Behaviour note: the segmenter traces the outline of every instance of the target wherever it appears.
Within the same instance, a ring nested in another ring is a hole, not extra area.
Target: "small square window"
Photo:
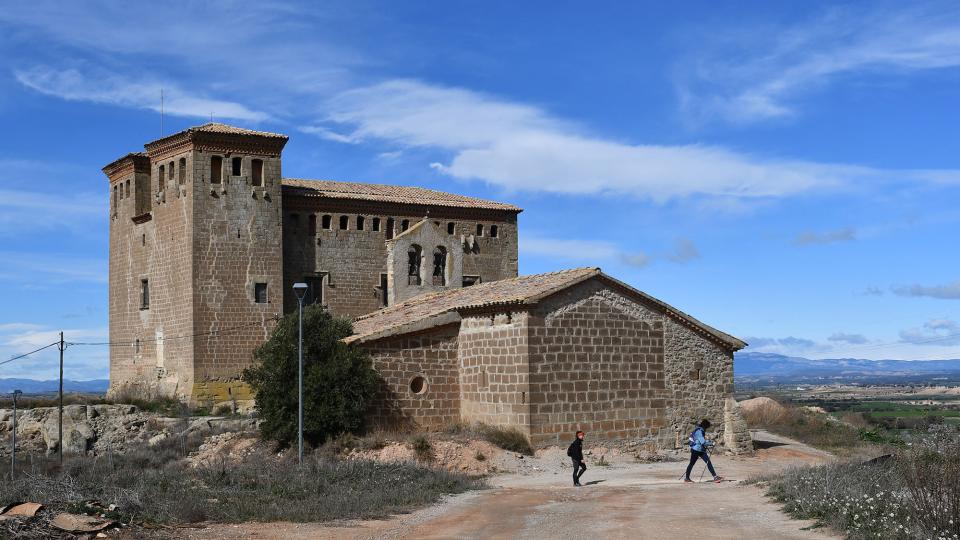
[[[267,290],[267,283],[255,283],[254,288],[254,298],[256,303],[268,303]]]

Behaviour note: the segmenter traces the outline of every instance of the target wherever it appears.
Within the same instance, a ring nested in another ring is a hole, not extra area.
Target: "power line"
[[[145,338],[140,340],[129,341],[95,342],[67,342],[66,346],[110,346],[144,344],[150,342],[164,342],[197,337],[228,334],[234,331],[262,325],[262,321],[243,325],[194,334],[172,336],[166,337]],[[279,321],[279,315],[265,319],[268,321]]]
[[[960,332],[956,333],[933,337],[927,339],[910,341],[902,341],[886,343],[861,345],[857,346],[852,346],[844,348],[843,350],[857,350],[883,348],[893,346],[909,344],[921,344],[932,343],[956,338],[960,338]]]
[[[39,348],[33,351],[16,356],[3,361],[0,361],[0,365],[6,364],[14,361],[20,359],[24,358],[31,355],[48,348],[59,345],[61,343],[58,341]]]

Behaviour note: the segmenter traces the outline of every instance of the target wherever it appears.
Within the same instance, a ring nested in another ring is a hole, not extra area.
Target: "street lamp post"
[[[292,285],[298,300],[298,319],[299,329],[298,352],[298,463],[302,466],[303,454],[303,323],[303,300],[308,287],[306,283],[299,282]]]
[[[13,482],[15,475],[16,438],[17,424],[17,398],[22,394],[22,390],[13,390],[13,405],[12,440],[11,463],[10,477]]]

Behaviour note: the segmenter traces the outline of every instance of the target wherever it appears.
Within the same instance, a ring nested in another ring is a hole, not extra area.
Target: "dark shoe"
[[[576,487],[582,487],[582,485],[578,482],[573,485]]]
[[[694,483],[691,479],[687,478],[682,482],[687,483]]]

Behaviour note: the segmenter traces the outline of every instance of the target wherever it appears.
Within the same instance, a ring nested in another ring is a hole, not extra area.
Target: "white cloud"
[[[22,322],[0,324],[0,361],[24,354],[58,341],[60,330],[32,323]],[[109,348],[104,346],[68,346],[64,355],[64,370],[65,378],[77,380],[86,380],[107,377],[109,361]],[[35,354],[4,364],[0,366],[0,378],[25,378],[41,380],[57,379],[59,372],[59,352],[57,347],[51,347]],[[108,329],[104,327],[63,329],[65,341],[98,342],[107,342]]]
[[[794,244],[799,246],[828,244],[840,242],[852,241],[856,239],[856,231],[852,228],[848,227],[842,229],[822,232],[806,231],[799,234],[794,240]]]
[[[945,346],[960,345],[960,324],[948,318],[930,319],[925,323],[922,328],[913,328],[902,330],[900,336],[902,342],[918,345],[924,345]]]
[[[560,193],[625,195],[662,202],[675,198],[694,197],[728,201],[759,200],[796,195],[817,190],[851,189],[885,182],[939,179],[946,182],[956,171],[885,171],[861,166],[758,157],[720,147],[695,144],[677,146],[632,144],[591,135],[588,129],[553,117],[539,108],[459,88],[442,87],[411,80],[394,80],[340,94],[329,102],[329,120],[342,129],[321,128],[351,142],[367,139],[385,140],[402,146],[429,147],[451,151],[450,161],[430,163],[431,168],[460,180],[480,180],[511,190]]]
[[[894,294],[901,296],[920,297],[924,297],[955,300],[960,299],[960,281],[942,285],[934,285],[930,286],[926,285],[915,284],[907,286],[897,286],[891,288]]]
[[[827,338],[828,341],[852,344],[864,344],[868,342],[867,338],[861,334],[852,334],[840,332],[836,332]]]
[[[0,267],[0,279],[37,288],[42,288],[48,285],[56,285],[79,282],[103,284],[107,282],[108,270],[108,260],[104,259],[93,259],[65,253],[49,252],[40,253],[0,251],[0,258],[3,262],[3,267]]]
[[[790,101],[801,94],[835,82],[842,77],[869,73],[900,76],[918,71],[960,67],[960,11],[956,3],[934,2],[923,4],[894,4],[894,8],[873,4],[830,9],[816,19],[789,27],[761,28],[739,28],[713,34],[722,37],[699,42],[699,49],[693,57],[684,59],[678,90],[681,104],[694,120],[703,121],[718,117],[733,122],[746,122],[791,116],[798,112]]]
[[[666,255],[666,258],[671,261],[680,264],[689,262],[700,257],[700,253],[697,247],[691,240],[684,238],[679,238],[676,242],[674,250]]]
[[[160,95],[162,89],[164,94],[163,113],[175,116],[209,118],[212,114],[215,118],[260,121],[270,118],[266,113],[251,110],[238,103],[200,97],[188,93],[173,84],[147,80],[133,80],[114,74],[85,75],[74,69],[57,69],[47,66],[37,66],[28,70],[15,71],[15,77],[20,83],[38,92],[72,101],[83,101],[159,111],[161,107]]]
[[[612,243],[604,241],[565,239],[554,239],[521,235],[519,241],[519,249],[521,253],[555,258],[590,261],[605,260],[617,258],[621,251]]]

